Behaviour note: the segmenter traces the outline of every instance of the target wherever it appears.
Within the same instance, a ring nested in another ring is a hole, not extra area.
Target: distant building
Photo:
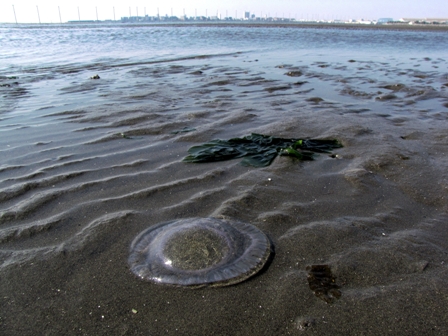
[[[401,22],[405,22],[411,24],[447,24],[448,22],[448,18],[404,18],[400,19]]]
[[[368,20],[361,19],[359,20],[352,20],[352,22],[354,21],[355,23],[360,24],[366,24],[366,25],[370,24],[374,24],[376,22]]]
[[[244,16],[244,20],[245,19],[249,20],[250,18],[250,12],[245,12]]]
[[[393,18],[379,18],[377,22],[380,23],[386,23],[395,21],[393,19]]]

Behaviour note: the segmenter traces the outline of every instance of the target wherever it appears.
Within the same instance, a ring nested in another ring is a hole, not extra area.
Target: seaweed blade
[[[332,149],[342,147],[342,145],[336,140],[294,139],[279,138],[260,134],[252,133],[251,135],[240,138],[232,138],[228,140],[213,140],[202,145],[191,147],[188,151],[189,155],[182,161],[196,163],[221,161],[244,157],[241,164],[246,166],[263,167],[270,165],[277,155],[284,155],[296,157],[300,160],[313,160],[313,152],[320,153],[330,153]]]

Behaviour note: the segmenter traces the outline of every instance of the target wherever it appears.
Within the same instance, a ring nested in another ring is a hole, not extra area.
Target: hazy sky
[[[81,20],[95,20],[98,16],[98,20],[113,19],[115,10],[115,17],[129,16],[130,10],[132,16],[146,14],[152,16],[157,14],[158,8],[160,15],[170,15],[181,16],[185,12],[186,16],[203,15],[213,16],[217,14],[223,16],[242,17],[245,11],[249,11],[257,16],[288,17],[299,19],[376,19],[384,17],[399,19],[404,17],[431,18],[448,18],[448,0],[224,0],[172,0],[154,1],[131,0],[127,1],[107,0],[84,0],[72,1],[67,5],[67,1],[55,0],[0,0],[0,22],[15,22],[13,4],[18,23],[26,23],[39,22],[38,10],[41,22],[60,22],[58,5],[63,23],[69,20],[78,20],[78,6]]]

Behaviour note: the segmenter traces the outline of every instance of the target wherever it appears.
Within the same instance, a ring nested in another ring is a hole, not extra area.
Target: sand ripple
[[[332,334],[338,325],[349,325],[354,311],[372,327],[380,323],[370,320],[371,309],[383,309],[389,320],[402,301],[409,300],[426,316],[444,317],[429,307],[446,307],[446,276],[448,191],[447,158],[448,149],[446,101],[448,97],[439,72],[422,66],[417,72],[393,59],[383,62],[342,58],[317,61],[273,60],[249,53],[202,57],[177,58],[163,62],[96,64],[83,70],[74,64],[53,71],[55,78],[44,90],[29,80],[16,84],[24,90],[6,87],[7,106],[20,106],[13,114],[0,109],[2,139],[0,175],[0,271],[8,276],[2,298],[25,292],[34,302],[39,294],[49,306],[65,307],[71,316],[83,313],[79,327],[89,323],[91,307],[109,305],[111,326],[117,330],[133,318],[152,327],[156,318],[161,321],[156,334],[183,319],[192,321],[212,315],[211,321],[228,324],[215,313],[218,301],[225,311],[238,310],[246,321],[269,319],[269,334],[286,334],[309,325],[320,334]],[[268,235],[276,249],[275,259],[267,270],[226,292],[201,292],[191,293],[156,291],[151,284],[138,284],[126,266],[128,248],[136,234],[157,223],[192,217],[219,217],[251,223]],[[219,138],[242,137],[253,132],[287,138],[339,139],[344,147],[305,163],[281,155],[267,168],[242,167],[236,160],[194,165],[182,161],[191,146]],[[342,295],[332,307],[314,296],[307,283],[307,266],[330,265]],[[264,333],[256,326],[248,327],[239,320],[235,334]],[[71,292],[66,302],[52,296],[47,286]],[[10,298],[8,310],[21,317],[23,306]],[[89,79],[94,68],[102,78],[94,81]],[[45,288],[38,294],[21,286]],[[322,315],[333,319],[331,324],[322,323]],[[433,300],[427,307],[417,299],[428,300]],[[139,310],[139,314],[125,315],[134,308]],[[167,301],[174,302],[177,308],[167,307]],[[391,295],[398,300],[390,306]]]

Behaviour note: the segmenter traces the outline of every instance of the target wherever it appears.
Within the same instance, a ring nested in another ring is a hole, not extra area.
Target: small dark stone
[[[307,99],[306,100],[306,101],[315,103],[316,104],[317,104],[323,101],[323,99],[319,97],[312,97]]]
[[[264,90],[269,92],[270,93],[277,91],[287,90],[290,89],[290,86],[276,86],[278,87],[273,87],[265,88]]]
[[[288,76],[293,77],[297,77],[302,76],[303,73],[300,71],[290,71],[285,74]]]
[[[195,128],[187,127],[187,126],[179,130],[172,131],[171,134],[176,134],[189,132],[196,131],[196,129]]]
[[[423,79],[427,77],[425,74],[418,73],[414,75],[414,77]]]
[[[382,88],[394,91],[398,91],[404,88],[405,86],[404,84],[398,83],[397,84],[393,84],[382,86],[380,87]]]
[[[382,101],[396,99],[397,97],[396,95],[392,94],[388,94],[384,95],[376,97],[376,100],[380,100]]]
[[[373,95],[365,92],[355,90],[348,87],[347,87],[342,90],[341,91],[342,94],[350,95],[355,97],[366,98],[371,98],[372,96]]]
[[[314,318],[304,316],[306,317],[298,317],[294,320],[294,324],[295,328],[301,331],[304,331],[314,327],[316,322]]]
[[[219,80],[221,81],[212,82],[208,85],[212,85],[221,86],[231,84],[230,80]]]

